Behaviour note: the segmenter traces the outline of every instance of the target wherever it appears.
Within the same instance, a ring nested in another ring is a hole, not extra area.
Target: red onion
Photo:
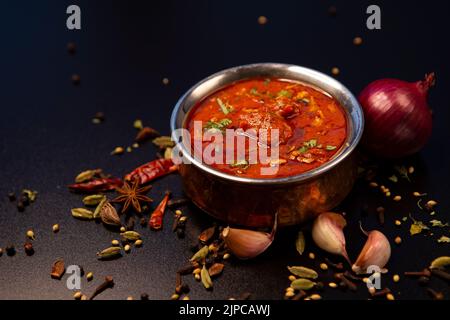
[[[435,82],[435,75],[432,73],[425,76],[425,80],[412,83],[394,79],[383,79],[372,82],[362,91],[359,97],[359,101],[364,111],[365,117],[365,128],[363,140],[363,145],[371,152],[380,157],[395,158],[412,154],[420,150],[425,144],[431,135],[432,125],[432,121],[431,110],[427,103],[427,95],[429,88],[433,86]]]

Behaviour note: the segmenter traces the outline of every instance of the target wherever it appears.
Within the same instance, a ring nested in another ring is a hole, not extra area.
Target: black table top
[[[449,244],[436,242],[436,236],[409,236],[408,223],[399,228],[392,221],[410,213],[426,222],[431,218],[418,210],[411,191],[423,191],[439,202],[437,219],[448,221],[450,168],[448,87],[450,83],[447,17],[450,3],[442,1],[428,1],[426,5],[415,6],[406,1],[378,1],[382,11],[382,30],[370,31],[365,27],[366,9],[370,2],[328,1],[171,1],[76,1],[82,12],[82,30],[70,31],[66,29],[66,9],[73,1],[34,2],[16,1],[4,5],[1,11],[0,26],[3,44],[0,53],[1,69],[0,110],[0,248],[14,244],[18,251],[14,257],[0,256],[0,299],[72,299],[73,292],[66,288],[65,281],[52,280],[49,275],[52,263],[58,257],[63,257],[67,265],[77,264],[94,273],[94,282],[82,281],[82,291],[90,294],[106,275],[113,275],[116,286],[102,295],[98,299],[121,299],[147,292],[151,299],[168,299],[174,291],[176,269],[184,266],[191,253],[190,248],[200,230],[211,225],[212,219],[192,206],[181,208],[188,218],[186,239],[178,239],[171,229],[172,213],[166,213],[163,231],[156,232],[135,227],[144,236],[144,246],[116,261],[100,262],[94,254],[119,236],[98,224],[72,219],[69,209],[81,206],[81,196],[70,193],[66,187],[81,170],[98,168],[120,177],[142,163],[155,158],[156,150],[150,143],[120,157],[108,155],[115,146],[130,146],[136,133],[131,123],[138,118],[163,133],[169,134],[169,116],[176,101],[190,86],[205,77],[224,68],[254,62],[278,62],[302,65],[328,73],[335,65],[342,71],[337,78],[356,94],[372,80],[389,76],[414,82],[430,71],[437,72],[437,85],[432,90],[429,101],[434,110],[433,134],[428,144],[417,156],[402,160],[400,164],[416,166],[412,184],[402,181],[391,187],[404,196],[404,201],[394,203],[372,193],[362,179],[339,209],[346,212],[349,225],[346,230],[349,255],[355,259],[364,242],[357,223],[361,219],[367,229],[379,228],[392,240],[399,234],[404,240],[400,246],[393,245],[389,276],[383,277],[383,285],[390,287],[398,299],[426,299],[429,295],[415,280],[402,278],[399,283],[392,283],[391,275],[405,271],[422,269],[435,257],[449,253]],[[294,243],[299,227],[280,230],[271,248],[258,258],[248,261],[230,260],[211,292],[207,291],[191,277],[185,277],[191,288],[190,299],[224,299],[249,291],[254,299],[281,299],[289,283],[286,265],[303,265],[316,268],[326,255],[314,246],[308,236],[306,252],[316,252],[316,260],[297,254]],[[20,192],[24,187],[39,191],[38,200],[23,212],[19,212],[6,196],[9,191]],[[172,189],[175,198],[182,196],[180,177],[175,174],[156,181],[150,194],[158,203],[166,189]],[[327,289],[321,295],[328,299],[368,299],[367,290],[362,287],[356,293]],[[25,232],[32,227],[36,234],[34,255],[28,258],[23,251]],[[386,206],[386,224],[380,227],[375,212],[377,205]],[[434,278],[429,286],[449,294],[448,285]],[[91,119],[98,110],[105,113],[106,121],[99,125],[92,124]],[[66,47],[68,42],[76,43],[76,55],[68,55]],[[72,86],[71,75],[75,73],[81,75],[81,85]],[[337,17],[328,17],[328,6],[337,5]],[[357,48],[351,42],[356,35],[363,38],[363,45]],[[256,20],[261,14],[268,18],[267,25],[259,25]],[[51,228],[57,222],[61,227],[59,234],[53,234]],[[368,215],[361,217],[361,209],[366,203],[369,207]],[[325,283],[332,279],[329,273],[321,276]],[[168,85],[161,84],[164,77],[171,81]]]

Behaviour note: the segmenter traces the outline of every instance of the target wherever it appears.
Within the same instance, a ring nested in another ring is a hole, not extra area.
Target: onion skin
[[[427,143],[432,131],[432,117],[430,109],[427,103],[427,96],[429,88],[434,85],[435,79],[434,73],[425,76],[425,80],[412,83],[395,79],[383,79],[372,82],[361,92],[358,99],[364,111],[365,119],[365,129],[362,143],[367,150],[379,157],[392,158],[397,158],[413,154],[420,150]]]

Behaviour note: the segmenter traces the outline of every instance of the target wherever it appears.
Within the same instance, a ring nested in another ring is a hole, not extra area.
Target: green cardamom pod
[[[75,181],[77,183],[81,183],[86,182],[93,179],[92,178],[96,175],[99,174],[103,171],[100,169],[96,169],[92,170],[87,170],[80,173],[76,176]]]
[[[213,285],[211,278],[205,265],[203,265],[203,267],[201,271],[201,279],[202,283],[206,289],[210,289]]]
[[[87,206],[97,206],[105,197],[104,195],[100,194],[96,194],[94,195],[90,195],[83,198],[83,204]]]
[[[121,248],[119,247],[109,247],[97,253],[97,255],[98,259],[103,260],[105,260],[117,258],[121,256]]]
[[[302,278],[317,279],[318,275],[316,271],[312,269],[301,266],[287,266],[288,269],[292,274]]]
[[[191,261],[200,261],[204,259],[208,255],[209,251],[208,246],[205,245],[205,246],[200,249],[200,250],[196,252],[190,260]]]
[[[441,256],[432,261],[431,266],[430,264],[430,269],[440,269],[444,268],[449,265],[450,265],[450,256]]]
[[[72,216],[79,219],[84,219],[89,220],[93,219],[93,215],[94,216],[92,211],[84,208],[75,208],[71,210]]]
[[[97,206],[93,214],[93,218],[96,219],[100,218],[101,216],[100,217],[100,212],[107,200],[107,199],[108,198],[104,197]]]
[[[138,232],[132,231],[127,231],[120,234],[121,235],[123,239],[130,241],[135,241],[141,238],[141,236]]]
[[[302,231],[299,231],[296,242],[296,248],[299,254],[302,255],[305,249],[305,239],[304,235]]]
[[[316,283],[310,280],[301,278],[295,280],[291,283],[291,287],[295,289],[296,290],[308,290],[312,289],[315,285]]]
[[[171,137],[167,136],[160,136],[162,137],[155,138],[152,142],[157,146],[160,148],[165,149],[163,148],[174,147],[175,145],[175,144],[171,139]]]

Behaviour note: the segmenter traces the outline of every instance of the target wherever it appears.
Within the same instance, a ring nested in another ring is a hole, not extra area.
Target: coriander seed
[[[397,236],[394,240],[394,241],[397,245],[401,244],[402,240],[400,236]]]
[[[396,273],[393,277],[393,281],[395,282],[399,282],[400,278],[401,277],[397,274]]]
[[[91,281],[92,280],[94,275],[93,276],[93,272],[88,272],[86,276],[87,281]]]
[[[131,246],[128,244],[127,243],[124,247],[124,251],[127,253],[129,253],[131,250]]]
[[[54,224],[52,227],[52,231],[55,233],[59,232],[60,228],[59,224]]]
[[[328,270],[328,265],[325,263],[321,263],[320,266],[321,269],[325,271],[326,270]]]
[[[32,231],[31,229],[27,231],[26,234],[27,237],[32,240],[35,240],[35,235],[33,231],[33,229]]]

